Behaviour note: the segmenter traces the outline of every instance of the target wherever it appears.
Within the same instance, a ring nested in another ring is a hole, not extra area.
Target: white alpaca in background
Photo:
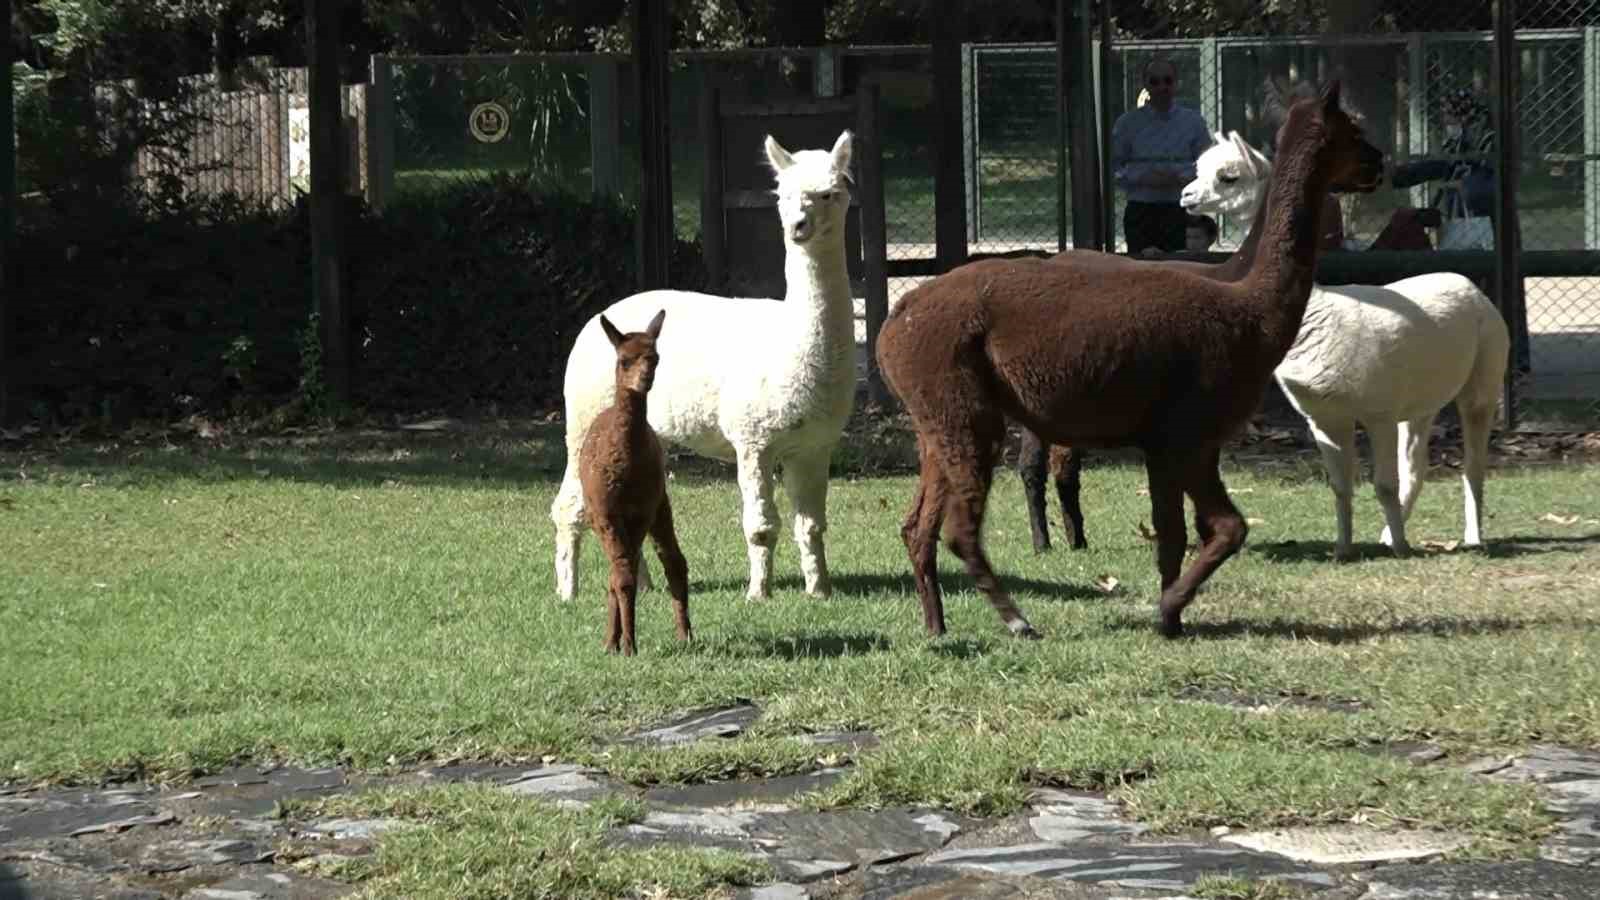
[[[1354,428],[1359,421],[1372,443],[1375,491],[1387,523],[1380,539],[1400,556],[1410,550],[1403,529],[1425,480],[1431,427],[1439,409],[1454,399],[1463,430],[1464,545],[1480,545],[1484,475],[1491,424],[1500,398],[1509,348],[1508,330],[1498,310],[1470,280],[1456,273],[1430,273],[1379,286],[1357,285],[1313,288],[1297,339],[1274,375],[1293,406],[1306,419],[1320,450],[1336,500],[1337,530],[1335,558],[1348,559],[1352,554],[1352,495],[1357,459]],[[1217,142],[1197,160],[1197,178],[1184,188],[1182,203],[1192,213],[1252,213],[1264,194],[1271,168],[1269,161],[1236,134],[1216,134]]]
[[[853,306],[844,252],[852,135],[846,130],[830,150],[787,151],[768,135],[764,149],[777,181],[777,207],[786,249],[784,299],[731,298],[673,290],[649,291],[623,299],[602,312],[621,331],[640,331],[657,310],[666,310],[675,325],[659,342],[661,360],[650,396],[648,421],[663,441],[736,464],[750,566],[748,598],[768,597],[779,524],[772,491],[775,467],[782,466],[785,490],[794,506],[793,530],[807,592],[823,597],[831,591],[823,543],[829,462],[853,405],[856,382]],[[612,401],[615,352],[601,330],[598,314],[587,322],[568,358],[564,383],[568,461],[563,482],[550,511],[556,530],[555,568],[558,595],[571,600],[577,588],[577,562],[585,512],[577,471],[578,452],[591,421]]]

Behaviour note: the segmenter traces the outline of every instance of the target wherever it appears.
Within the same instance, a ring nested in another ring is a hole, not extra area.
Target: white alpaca
[[[764,150],[777,178],[777,207],[786,249],[784,299],[731,298],[673,290],[650,291],[622,299],[603,312],[623,332],[641,330],[659,308],[676,324],[659,342],[661,360],[650,396],[649,423],[663,441],[736,464],[750,566],[748,598],[768,597],[779,524],[773,497],[774,468],[782,466],[785,490],[794,506],[793,533],[807,592],[823,597],[831,591],[823,543],[829,460],[852,408],[856,383],[853,309],[844,248],[852,135],[846,130],[830,150],[802,150],[791,154],[768,135]],[[571,600],[577,588],[577,561],[585,511],[577,473],[578,452],[592,419],[612,400],[614,355],[596,316],[584,326],[568,359],[564,383],[568,461],[563,482],[550,512],[556,528],[555,568],[558,595]]]
[[[1490,428],[1501,390],[1509,348],[1508,331],[1498,310],[1469,279],[1454,273],[1431,273],[1379,286],[1354,285],[1313,288],[1297,339],[1274,375],[1294,408],[1305,417],[1319,447],[1336,500],[1337,530],[1336,559],[1352,556],[1352,494],[1357,457],[1354,433],[1358,422],[1367,430],[1374,454],[1374,487],[1387,524],[1380,539],[1400,556],[1410,551],[1403,529],[1425,480],[1432,422],[1440,409],[1454,399],[1461,419],[1464,448],[1464,545],[1480,545],[1484,474]],[[1217,142],[1197,160],[1197,177],[1183,191],[1183,205],[1194,213],[1252,212],[1265,191],[1271,164],[1236,133],[1215,135]]]

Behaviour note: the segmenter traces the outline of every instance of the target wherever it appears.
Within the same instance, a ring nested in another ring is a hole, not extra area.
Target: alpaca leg
[[[1367,426],[1367,432],[1372,445],[1374,489],[1385,519],[1389,540],[1385,542],[1397,556],[1403,557],[1409,555],[1409,545],[1406,539],[1404,510],[1401,502],[1399,484],[1400,452],[1398,423],[1376,422]]]
[[[1431,413],[1412,420],[1399,423],[1397,432],[1399,477],[1398,484],[1402,520],[1408,521],[1425,482],[1429,459],[1428,448],[1435,414]],[[1387,546],[1392,544],[1392,535],[1387,523],[1379,540]]]
[[[558,598],[565,600],[575,599],[578,583],[578,565],[582,533],[587,524],[581,483],[578,478],[576,455],[570,455],[562,483],[552,504],[550,515],[555,527],[555,577]]]
[[[1051,450],[1030,429],[1022,428],[1017,467],[1023,486],[1033,544],[1034,552],[1043,552],[1050,549],[1049,529],[1046,512],[1045,485],[1047,474],[1047,457]]]
[[[619,568],[613,569],[612,590],[617,596],[617,601],[620,608],[621,651],[624,656],[636,656],[635,613],[637,586],[634,567],[636,556],[624,571]]]
[[[1184,522],[1182,485],[1172,459],[1166,453],[1146,452],[1147,477],[1151,508],[1152,524],[1157,536],[1157,565],[1161,588],[1164,593],[1178,578],[1187,541],[1187,535]]]
[[[773,554],[776,544],[778,522],[773,495],[773,473],[764,449],[740,448],[737,457],[738,481],[743,503],[743,524],[750,564],[750,572],[747,599],[764,599],[770,596]]]
[[[1183,631],[1181,616],[1197,590],[1220,566],[1243,546],[1248,532],[1247,523],[1228,495],[1217,466],[1218,453],[1213,449],[1188,466],[1183,478],[1184,490],[1194,503],[1197,518],[1204,519],[1209,536],[1202,544],[1193,563],[1180,577],[1163,591],[1161,602],[1161,632],[1168,637],[1179,637]],[[1182,522],[1181,505],[1176,516]]]
[[[926,630],[933,636],[942,636],[945,632],[941,590],[937,578],[937,547],[948,491],[936,459],[926,450],[927,445],[918,435],[919,481],[911,506],[904,520],[901,532],[910,560],[917,589],[924,613]]]
[[[1084,549],[1088,547],[1080,503],[1081,487],[1080,476],[1084,455],[1082,450],[1057,445],[1050,447],[1049,460],[1050,469],[1062,510],[1063,525],[1067,542],[1074,549]]]
[[[1202,547],[1213,539],[1215,533],[1212,521],[1196,506],[1193,521],[1197,538],[1197,547]],[[1220,464],[1220,448],[1216,449],[1208,463],[1213,468],[1218,468]]]
[[[817,598],[831,595],[831,584],[825,554],[824,535],[827,529],[826,508],[828,481],[829,455],[824,452],[813,456],[792,459],[784,465],[784,484],[794,510],[794,537],[797,547],[806,591]]]
[[[1321,453],[1327,477],[1335,498],[1336,523],[1335,560],[1346,561],[1354,558],[1353,539],[1353,492],[1358,458],[1355,440],[1354,423],[1346,420],[1334,421],[1319,421],[1308,418],[1308,423],[1314,439]]]
[[[963,561],[969,574],[1007,628],[1014,636],[1038,639],[1040,635],[1028,622],[999,582],[982,547],[981,531],[998,445],[993,435],[1005,425],[996,413],[992,419],[985,417],[949,433],[936,449],[949,491],[945,512],[947,546]]]
[[[632,655],[629,622],[631,618],[626,606],[636,590],[635,567],[638,551],[628,539],[624,524],[610,521],[597,524],[597,534],[612,565],[607,597],[607,625],[604,647],[607,652],[616,652],[621,648],[626,655]]]
[[[1460,408],[1463,434],[1463,477],[1465,522],[1463,544],[1467,546],[1480,546],[1484,483],[1490,433],[1496,407],[1490,404]]]
[[[673,607],[677,636],[680,641],[692,640],[692,632],[688,610],[688,570],[686,560],[677,541],[670,504],[667,498],[663,499],[650,532],[666,577]]]

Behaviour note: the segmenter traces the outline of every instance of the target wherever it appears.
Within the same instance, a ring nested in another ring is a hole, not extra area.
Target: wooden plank
[[[723,192],[722,209],[768,209],[777,207],[777,199],[771,190],[737,189]],[[858,208],[864,206],[861,198],[852,193],[850,206]]]
[[[778,116],[808,116],[832,114],[846,114],[854,112],[855,104],[848,98],[828,98],[811,100],[762,103],[728,103],[721,106],[721,114],[725,117],[751,117],[762,118]]]
[[[723,180],[722,132],[718,113],[719,91],[710,75],[703,75],[699,114],[700,138],[702,149],[702,184],[701,209],[702,252],[709,279],[708,289],[714,292],[722,290],[725,277],[725,202]]]
[[[339,20],[344,0],[306,0],[307,31],[309,40],[310,90],[308,94],[310,125],[310,212],[313,298],[320,317],[323,380],[330,398],[346,404],[352,395],[353,367],[349,309],[342,288],[342,231],[343,189],[342,92],[339,66],[340,48]]]
[[[370,65],[371,90],[368,95],[367,117],[369,203],[375,211],[381,212],[394,195],[394,140],[395,132],[393,68],[388,57],[380,54],[372,57]]]
[[[876,340],[888,313],[886,208],[882,164],[881,126],[879,120],[880,91],[878,84],[867,82],[859,87],[856,96],[857,115],[853,154],[857,167],[861,238],[863,267],[867,374],[867,391],[869,400],[881,407],[891,405],[893,399],[879,370],[875,352]]]

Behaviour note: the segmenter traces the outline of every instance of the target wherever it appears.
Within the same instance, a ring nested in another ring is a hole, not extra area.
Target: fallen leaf
[[[1457,549],[1461,545],[1458,540],[1443,541],[1425,540],[1420,544],[1424,549],[1443,552],[1451,552]]]
[[[1103,593],[1110,594],[1116,591],[1120,583],[1116,577],[1108,574],[1102,574],[1094,579],[1094,586]]]
[[[1157,535],[1149,529],[1147,525],[1141,520],[1138,524],[1138,533],[1144,540],[1153,542],[1157,540]]]
[[[1572,515],[1564,516],[1552,513],[1547,513],[1539,520],[1556,524],[1568,526],[1576,524],[1580,521],[1579,515]]]
[[[1266,520],[1253,517],[1248,517],[1244,520],[1248,526],[1264,525]]]
[[[889,509],[889,504],[887,498],[879,497],[878,501],[880,508],[885,510]]]

